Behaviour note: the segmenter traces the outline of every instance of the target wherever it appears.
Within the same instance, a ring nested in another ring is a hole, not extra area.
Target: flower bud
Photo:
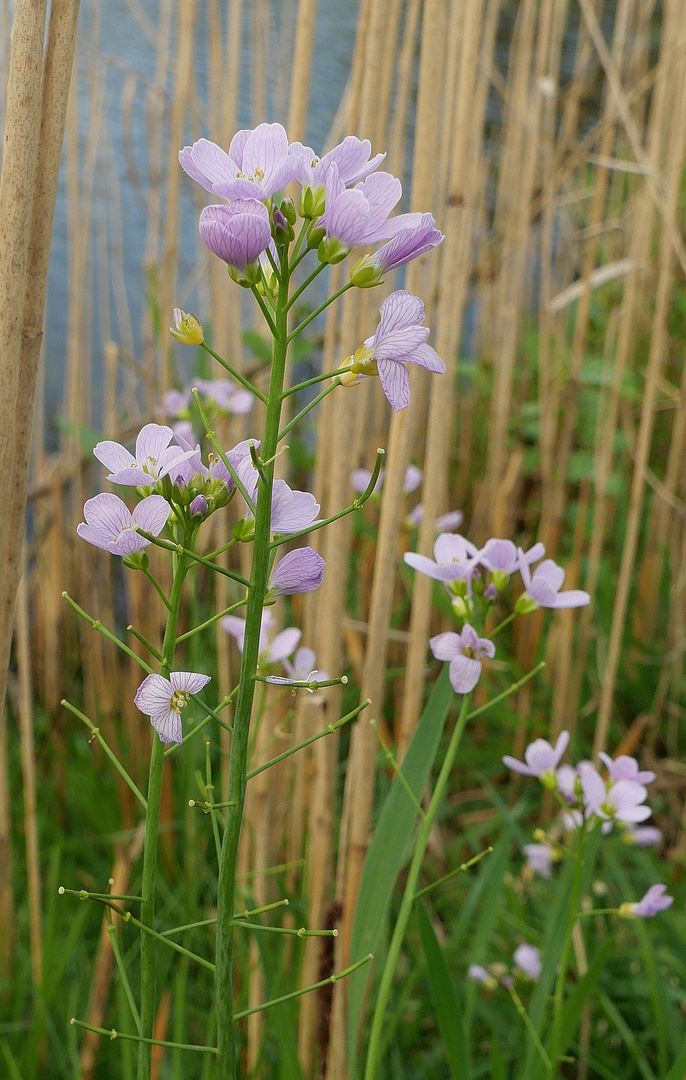
[[[484,591],[483,597],[486,602],[491,603],[495,602],[497,599],[497,590],[495,585],[491,581]]]
[[[515,603],[514,610],[516,614],[528,615],[539,608],[539,604],[525,593],[523,593]]]
[[[309,250],[313,250],[318,248],[320,243],[326,237],[326,232],[324,228],[318,226],[313,222],[308,231],[307,238],[307,245]]]
[[[558,782],[556,773],[554,769],[550,769],[541,773],[539,778],[544,788],[549,791],[556,791],[558,787]]]
[[[233,538],[240,542],[250,542],[254,539],[255,523],[254,518],[246,515],[234,527],[232,534]]]
[[[345,259],[349,252],[349,248],[338,239],[334,237],[325,237],[320,243],[317,249],[317,255],[320,262],[333,265],[338,263]]]
[[[294,238],[294,232],[293,228],[279,208],[275,208],[273,212],[273,235],[276,245],[283,246],[289,244]]]
[[[206,497],[199,493],[193,500],[190,505],[190,513],[192,517],[205,517],[208,512],[208,503]]]
[[[496,589],[499,593],[504,591],[509,582],[510,576],[509,574],[499,569],[496,569],[491,572],[491,579]]]
[[[248,264],[241,270],[235,267],[229,266],[227,267],[230,277],[239,285],[245,288],[251,288],[259,283],[261,279],[261,274],[259,260]]]
[[[296,219],[296,210],[292,198],[284,198],[281,202],[279,208],[287,223],[292,226],[295,225]]]
[[[178,505],[184,506],[189,504],[191,500],[191,493],[188,486],[184,484],[174,484],[171,495],[171,500]]]
[[[463,596],[455,596],[451,602],[452,607],[457,616],[464,621],[468,621],[472,618],[474,610],[474,604],[470,597]]]
[[[369,288],[377,286],[383,282],[383,275],[379,267],[375,264],[371,255],[366,255],[359,259],[354,265],[351,270],[350,279],[353,285],[360,288]]]
[[[299,212],[301,216],[306,219],[316,219],[324,213],[325,207],[325,189],[323,184],[315,188],[307,187],[302,189],[299,204]]]
[[[195,344],[198,345],[203,343],[204,339],[204,334],[202,325],[194,314],[185,312],[180,309],[175,308],[173,312],[174,325],[169,328],[173,337],[185,344],[191,345]]]
[[[122,562],[128,567],[132,569],[147,570],[149,565],[149,560],[145,550],[139,550],[130,554],[123,556]]]

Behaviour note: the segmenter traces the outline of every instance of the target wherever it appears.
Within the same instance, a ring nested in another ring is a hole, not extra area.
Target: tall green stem
[[[460,711],[426,814],[421,824],[413,854],[399,913],[396,922],[377,994],[364,1074],[365,1080],[375,1080],[379,1066],[385,1015],[395,971],[410,917],[417,889],[417,884],[431,830],[441,805],[468,716],[469,695],[465,695],[462,700]]]
[[[152,929],[154,922],[156,868],[160,805],[163,777],[164,745],[154,730],[149,772],[142,885],[141,922]],[[141,971],[140,1034],[145,1039],[152,1039],[156,1004],[155,966],[156,954],[156,940],[149,934],[141,931]],[[166,677],[170,672],[173,662],[176,634],[183,584],[190,564],[186,556],[182,554],[178,558],[175,565],[159,673]],[[137,1080],[149,1080],[151,1068],[151,1043],[139,1042]]]
[[[288,314],[289,268],[283,257],[275,317],[272,366],[261,454],[264,462],[258,485],[252,567],[246,614],[246,624],[230,758],[227,815],[221,855],[217,908],[216,963],[216,1002],[218,1049],[217,1076],[222,1080],[233,1080],[236,1076],[236,1036],[233,1012],[233,921],[235,906],[235,876],[246,789],[250,722],[255,686],[262,614],[269,573],[271,525],[271,502],[275,454],[277,449],[288,340]]]
[[[577,831],[577,843],[575,855],[573,887],[562,952],[556,980],[553,1002],[553,1017],[550,1047],[548,1075],[551,1080],[555,1077],[561,1052],[562,1020],[564,1000],[564,990],[571,953],[574,927],[578,918],[583,882],[583,862],[584,844],[586,837],[586,822]]]

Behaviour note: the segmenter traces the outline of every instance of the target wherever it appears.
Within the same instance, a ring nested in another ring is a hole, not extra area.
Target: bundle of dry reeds
[[[389,418],[373,380],[323,402],[316,429],[315,492],[327,514],[350,501],[349,473],[385,445],[388,451],[373,562],[356,546],[350,517],[311,538],[328,563],[323,587],[303,604],[304,642],[316,644],[318,665],[331,673],[350,667],[372,707],[353,729],[340,822],[334,816],[340,747],[335,735],[290,760],[278,781],[256,790],[248,806],[243,870],[292,863],[291,884],[309,898],[309,925],[339,922],[335,966],[345,967],[377,780],[375,719],[403,756],[417,725],[424,698],[428,636],[440,625],[426,577],[398,586],[398,559],[409,545],[402,483],[409,460],[424,469],[418,550],[431,554],[437,515],[458,505],[466,516],[462,530],[479,544],[491,535],[544,540],[551,555],[565,552],[569,585],[596,593],[609,573],[614,600],[608,623],[600,605],[586,609],[579,624],[561,612],[547,641],[550,719],[535,713],[529,685],[518,696],[517,754],[532,725],[553,735],[593,716],[594,749],[603,750],[614,723],[621,733],[637,718],[615,708],[620,662],[631,642],[634,663],[654,654],[656,641],[667,656],[646,726],[676,753],[683,701],[686,570],[686,369],[670,330],[670,301],[686,270],[680,202],[686,135],[683,70],[686,29],[679,0],[618,0],[601,24],[593,1],[361,0],[348,79],[332,128],[331,141],[350,131],[389,151],[389,168],[404,178],[409,209],[432,210],[447,239],[432,263],[414,262],[405,285],[425,298],[433,344],[449,366],[444,379],[412,381],[413,409]],[[118,581],[102,578],[96,553],[73,555],[73,534],[91,478],[77,434],[101,423],[93,408],[94,386],[104,384],[103,437],[125,440],[142,418],[154,419],[179,361],[164,331],[172,308],[196,297],[202,314],[211,311],[213,344],[241,370],[248,361],[244,310],[216,260],[180,248],[188,192],[175,158],[179,145],[204,134],[226,145],[241,118],[287,120],[292,140],[306,135],[317,5],[313,0],[284,5],[276,27],[268,3],[206,4],[207,43],[201,42],[196,0],[161,0],[155,26],[134,2],[128,5],[154,52],[154,73],[145,90],[147,163],[145,259],[136,277],[123,264],[130,183],[113,165],[103,66],[91,56],[69,98],[66,153],[70,288],[64,410],[70,424],[58,452],[47,452],[49,402],[40,397],[30,501],[33,521],[16,632],[28,831],[32,831],[31,654],[34,692],[54,714],[74,667],[74,627],[59,606],[62,589],[78,595],[84,608],[114,619]],[[13,610],[21,546],[29,430],[39,348],[51,206],[54,201],[77,3],[53,0],[40,92],[44,16],[38,4],[16,1],[0,203],[3,366],[0,385],[2,475],[14,477],[9,532],[3,532],[4,614]],[[81,652],[84,699],[134,760],[148,733],[132,704],[135,674],[91,638]],[[331,1001],[315,994],[301,1000],[299,1050],[306,1073],[345,1080],[345,988],[340,982]],[[380,296],[356,292],[329,318],[314,345],[324,371],[335,367],[373,330]],[[6,727],[0,722],[0,958],[8,955],[12,905]],[[339,716],[340,686],[297,701],[291,732],[300,742]],[[518,664],[528,667],[540,650],[542,619],[534,615],[514,639]],[[41,967],[36,836],[28,841],[36,981]],[[134,577],[125,601],[132,620],[155,642],[159,632]],[[326,959],[320,939],[308,941],[301,984],[313,983]],[[145,277],[155,294],[134,334],[129,303]],[[216,633],[222,690],[230,687],[231,650],[221,630]],[[122,95],[122,125],[129,130],[137,83],[132,72]],[[255,750],[259,753],[285,715],[269,710]],[[292,55],[292,70],[268,82],[269,57]],[[262,1023],[251,1025],[248,1061],[258,1062]],[[92,307],[97,301],[103,349],[93,348]],[[135,821],[129,791],[121,786],[122,821]],[[10,641],[0,636],[0,676],[6,670]],[[194,59],[202,48],[207,54],[207,86]],[[667,573],[673,582],[667,611],[660,585]],[[388,683],[389,656],[405,677]],[[248,434],[234,417],[227,440]],[[97,261],[99,300],[88,291]],[[23,87],[21,123],[17,115],[16,81]],[[217,586],[216,604],[225,608],[224,586]],[[82,100],[91,101],[85,135]],[[109,234],[98,216],[107,206]]]

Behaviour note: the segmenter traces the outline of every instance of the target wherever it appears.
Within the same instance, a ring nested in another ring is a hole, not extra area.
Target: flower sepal
[[[320,262],[327,264],[334,265],[344,260],[347,256],[349,252],[349,248],[341,241],[334,237],[325,237],[319,244],[317,250],[317,255]]]
[[[317,249],[326,235],[326,230],[322,227],[318,226],[313,222],[308,231],[307,236],[307,246],[309,250],[313,250]]]
[[[371,288],[381,284],[383,281],[383,273],[375,263],[370,255],[365,255],[357,261],[351,269],[350,280],[355,287],[362,288]]]
[[[539,604],[526,593],[523,593],[516,602],[514,606],[514,611],[516,614],[527,615],[532,613],[539,608]]]
[[[316,219],[323,215],[325,208],[325,188],[322,184],[315,187],[308,186],[302,189],[299,202],[299,215],[305,219]]]
[[[144,550],[138,550],[122,557],[123,564],[132,569],[146,571],[149,566],[149,560],[147,554]]]
[[[255,525],[254,517],[247,515],[238,521],[233,530],[232,535],[235,540],[239,542],[250,542],[254,539]]]
[[[244,288],[249,289],[258,284],[261,280],[261,270],[259,261],[258,260],[246,264],[244,268],[240,269],[231,265],[227,266],[229,275],[235,283]]]

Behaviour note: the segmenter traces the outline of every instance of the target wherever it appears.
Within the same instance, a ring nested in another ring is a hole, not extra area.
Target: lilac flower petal
[[[220,620],[220,624],[225,631],[236,640],[237,647],[242,653],[244,641],[246,624],[246,620],[234,615],[229,615]]]
[[[352,247],[361,243],[368,231],[370,211],[369,206],[362,192],[357,189],[343,189],[335,195],[330,203],[327,189],[327,208],[324,218],[327,235],[338,239],[347,247]]]
[[[629,828],[628,833],[633,843],[640,847],[645,847],[657,845],[662,841],[663,835],[660,829],[654,826],[644,826],[637,828]]]
[[[461,654],[450,660],[449,675],[451,685],[457,694],[466,694],[471,692],[479,681],[482,669],[481,662],[473,658]]]
[[[110,440],[105,440],[96,445],[93,452],[95,457],[112,473],[120,471],[135,465],[137,461],[132,454],[124,447],[120,444]]]
[[[297,532],[313,524],[319,511],[320,507],[312,493],[290,489],[284,480],[277,480],[273,486],[271,528],[274,533],[284,535]]]
[[[409,464],[406,470],[403,488],[404,494],[409,494],[415,491],[421,484],[423,476],[422,470],[413,464]]]
[[[273,664],[281,662],[285,659],[293,654],[297,647],[301,638],[301,631],[293,627],[285,629],[275,636],[266,653],[265,659],[268,664]]]
[[[323,558],[310,547],[304,547],[290,552],[277,563],[272,572],[269,584],[270,589],[281,595],[290,595],[308,592],[316,589],[321,585],[325,564]]]
[[[541,559],[545,556],[546,550],[545,545],[541,542],[536,542],[528,552],[524,553],[525,562],[529,565]]]
[[[606,797],[606,786],[602,778],[592,765],[585,764],[580,767],[580,776],[584,799],[588,809],[592,812],[597,814]]]
[[[542,739],[536,739],[526,748],[525,755],[525,759],[527,763],[535,772],[539,776],[544,772],[556,768],[559,759],[556,757],[555,752],[547,741]]]
[[[174,691],[184,691],[190,694],[196,694],[206,686],[211,681],[211,677],[203,674],[183,671],[174,671],[170,673],[170,681]]]
[[[125,528],[131,526],[131,516],[124,502],[116,495],[109,493],[102,493],[87,501],[84,506],[84,515],[89,528],[96,531],[104,543],[98,546],[104,546],[118,535]]]
[[[574,608],[586,605],[590,603],[591,598],[589,593],[583,590],[567,590],[556,595],[554,603],[551,606],[557,609],[563,609]]]
[[[551,850],[547,844],[537,843],[524,845],[523,849],[527,862],[528,867],[536,873],[545,878],[550,878],[552,874],[552,854]]]
[[[431,638],[429,644],[432,652],[435,658],[442,661],[450,661],[461,652],[462,643],[460,634],[453,632],[445,632]]]
[[[423,301],[407,290],[396,290],[383,301],[380,308],[380,321],[375,336],[376,340],[391,332],[422,324],[425,317],[425,310]]]
[[[429,327],[417,325],[386,332],[380,339],[377,332],[373,340],[374,357],[377,361],[382,360],[391,360],[405,363],[426,340],[430,332]]]
[[[213,192],[213,183],[207,176],[204,171],[194,164],[192,153],[192,147],[187,146],[180,150],[178,156],[181,166],[187,174],[192,179],[199,184],[206,190],[211,193]]]
[[[299,681],[305,681],[316,666],[316,656],[314,650],[306,647],[297,648],[292,664],[293,676]]]
[[[136,440],[136,461],[141,463],[150,459],[154,462],[159,461],[173,437],[173,432],[171,428],[165,425],[151,423],[144,426],[139,433]]]
[[[490,570],[497,570],[511,575],[517,567],[517,549],[511,540],[492,538],[487,541],[482,551],[480,558],[481,564]]]
[[[446,582],[461,579],[464,575],[463,569],[456,564],[443,565],[439,565],[427,557],[417,553],[411,552],[405,552],[403,558],[405,563],[417,571],[433,579]]]
[[[630,905],[633,914],[640,918],[646,918],[653,917],[669,907],[673,902],[674,898],[668,895],[664,895],[667,887],[663,884],[657,884],[650,887],[641,900],[634,904]]]
[[[368,244],[388,239],[393,234],[386,231],[387,219],[401,198],[402,192],[402,185],[397,178],[386,172],[377,172],[367,178],[359,186],[370,207],[369,226],[363,242]]]
[[[168,709],[165,713],[150,716],[151,725],[159,735],[160,740],[164,743],[182,743],[183,731],[180,712],[175,709]]]
[[[435,227],[435,220],[431,214],[422,214],[419,225],[412,228],[404,229],[375,253],[374,262],[384,274],[401,266],[427,252],[442,242],[444,237]]]
[[[404,357],[404,362],[417,365],[432,373],[440,374],[444,374],[446,370],[446,366],[444,362],[438,355],[432,347],[427,344],[420,344],[411,354]]]
[[[230,266],[242,271],[248,263],[254,262],[270,243],[271,233],[267,211],[265,205],[253,199],[235,199],[231,206],[208,206],[202,210],[199,220],[199,229],[203,241],[216,255]]]
[[[629,823],[640,823],[650,817],[652,812],[649,806],[632,806],[624,808],[616,814],[617,819]]]
[[[536,569],[533,576],[533,580],[545,582],[554,592],[558,592],[564,583],[565,573],[564,569],[551,559],[545,559]]]
[[[249,176],[255,175],[257,170],[261,170],[264,174],[265,181],[269,180],[277,167],[288,155],[288,139],[286,131],[281,124],[275,123],[271,124],[263,123],[250,132],[244,144],[241,164],[243,172]]]
[[[153,535],[157,536],[165,526],[171,512],[171,506],[161,495],[150,495],[137,504],[131,515],[134,523]]]
[[[404,365],[387,359],[377,359],[378,373],[384,394],[394,410],[399,411],[407,407],[410,402],[410,384],[409,373]]]
[[[442,533],[437,538],[434,545],[434,557],[439,564],[447,564],[451,562],[460,562],[465,563],[478,555],[478,548],[459,534],[449,533]]]
[[[534,777],[538,775],[533,769],[516,759],[508,755],[502,756],[502,762],[511,770],[525,776]]]
[[[160,674],[149,674],[139,686],[134,699],[136,707],[143,713],[149,716],[166,712],[170,707],[170,702],[173,691],[172,683]]]
[[[539,978],[542,970],[542,963],[539,950],[535,947],[526,943],[522,943],[515,951],[513,955],[515,966],[531,979],[535,981]]]
[[[360,140],[354,136],[347,136],[344,140],[325,155],[322,159],[322,164],[332,162],[336,164],[340,178],[347,185],[359,182],[375,170],[386,157],[385,153],[376,155],[376,157],[370,160],[371,144],[368,140]]]

